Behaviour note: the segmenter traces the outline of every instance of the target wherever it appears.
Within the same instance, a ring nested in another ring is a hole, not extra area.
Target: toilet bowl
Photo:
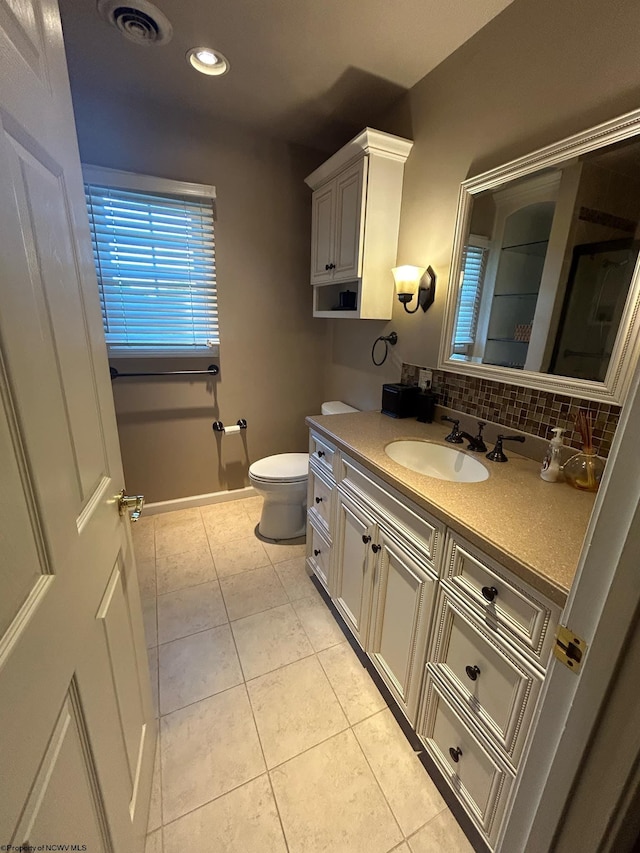
[[[306,508],[308,473],[308,453],[285,453],[266,457],[253,463],[249,469],[249,481],[258,494],[263,497],[263,506],[259,526],[259,532],[265,539],[284,540],[304,536],[306,527]],[[322,404],[322,414],[334,414],[358,411],[338,400]]]

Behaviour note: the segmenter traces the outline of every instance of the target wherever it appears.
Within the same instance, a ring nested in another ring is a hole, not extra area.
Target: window
[[[85,189],[105,333],[109,355],[193,355],[216,352],[219,344],[214,233],[215,188],[88,167],[85,171]]]
[[[461,280],[458,309],[453,341],[453,358],[457,355],[468,355],[472,346],[475,342],[479,309],[484,281],[488,251],[488,242],[486,238],[474,235],[470,235],[468,243],[465,247],[463,254]]]

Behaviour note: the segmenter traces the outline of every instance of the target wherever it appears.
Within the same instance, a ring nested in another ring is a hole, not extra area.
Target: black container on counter
[[[382,413],[397,418],[415,417],[417,410],[417,404],[419,391],[418,386],[398,383],[392,384],[384,384],[382,394]]]
[[[436,394],[429,389],[427,391],[419,393],[417,400],[417,421],[425,423],[432,423],[434,416],[436,401]]]

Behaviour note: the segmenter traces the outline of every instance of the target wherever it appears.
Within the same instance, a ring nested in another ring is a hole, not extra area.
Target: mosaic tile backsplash
[[[433,369],[433,389],[440,405],[546,439],[551,437],[550,428],[556,426],[568,429],[563,438],[566,445],[581,449],[580,435],[575,428],[575,418],[580,408],[593,413],[594,421],[593,439],[598,455],[608,457],[620,412],[620,407],[599,402],[513,385]],[[401,382],[408,384],[417,384],[420,367],[416,365],[403,364]]]

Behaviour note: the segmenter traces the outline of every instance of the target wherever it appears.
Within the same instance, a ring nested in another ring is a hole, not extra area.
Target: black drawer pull
[[[318,549],[314,549],[314,551],[313,552],[315,557],[317,557],[320,555],[321,551]]]
[[[321,497],[315,497],[315,502],[316,504],[320,504],[323,500],[323,498]]]
[[[363,535],[362,538],[362,540],[364,544],[368,544],[371,540],[371,536],[369,535]]]
[[[371,547],[373,552],[376,553],[378,553],[381,549],[381,545],[378,545],[374,543]]]
[[[317,453],[318,457],[322,457],[325,456],[325,451],[321,450],[318,450]]]
[[[487,601],[492,602],[498,595],[498,590],[494,586],[490,587],[482,587],[481,591],[483,596]]]
[[[474,665],[475,666],[466,666],[465,669],[466,674],[470,680],[475,681],[480,674],[480,670],[478,666]]]
[[[458,763],[459,759],[462,754],[462,750],[458,747],[455,748],[450,746],[449,750],[449,754],[452,760],[456,763]]]

